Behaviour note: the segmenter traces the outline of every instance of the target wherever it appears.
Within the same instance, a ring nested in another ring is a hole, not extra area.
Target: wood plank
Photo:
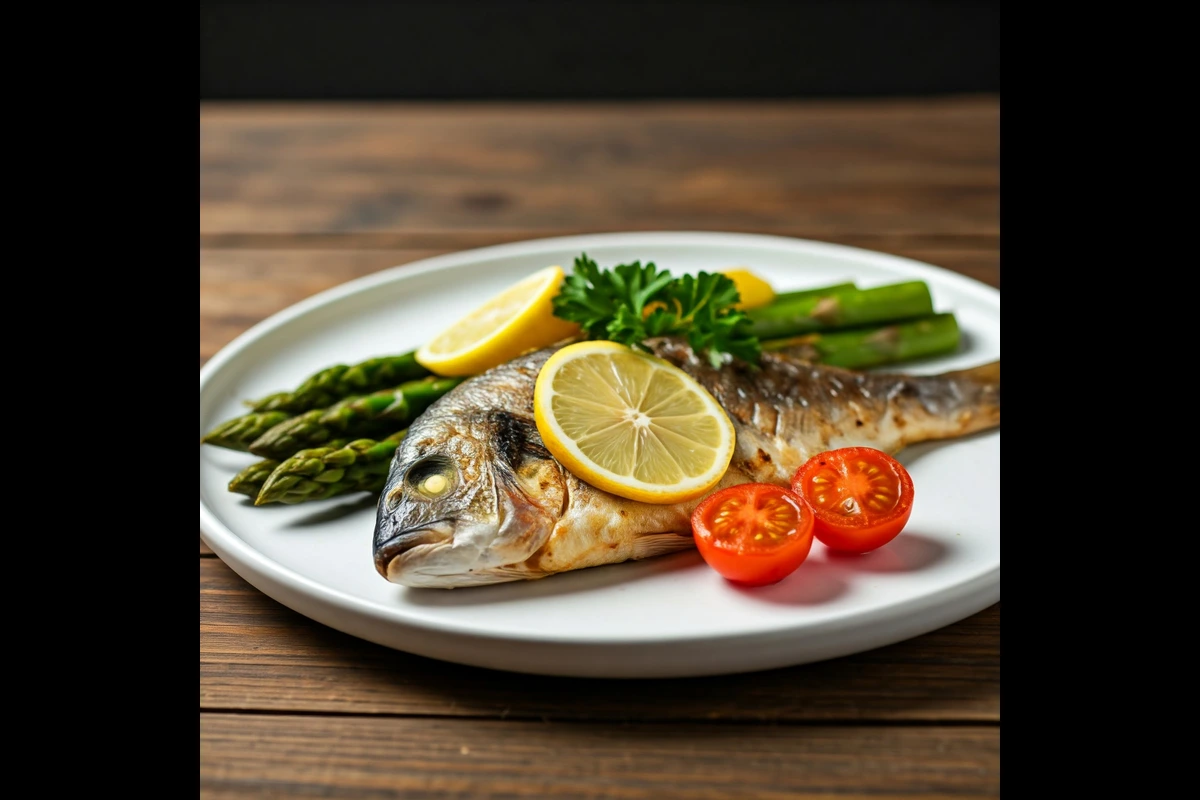
[[[425,249],[458,250],[557,236],[570,236],[603,233],[607,231],[593,227],[575,226],[548,230],[536,229],[494,229],[448,230],[429,228],[411,231],[334,233],[201,233],[200,249],[334,249],[338,250]],[[883,232],[837,232],[819,240],[889,252],[897,248],[972,250],[981,249],[998,250],[1000,242],[999,234],[957,233]],[[743,232],[811,239],[813,232],[792,225],[772,228],[754,228]]]
[[[895,232],[999,234],[999,98],[991,96],[918,100],[525,104],[452,103],[428,104],[200,105],[200,234],[365,232],[498,229],[549,230],[578,227],[583,219],[594,229],[768,229],[788,226],[817,233]]]
[[[200,556],[212,556],[216,554],[204,543],[202,538],[199,543],[200,551]]]
[[[301,249],[292,250],[270,249],[245,250],[205,249],[200,250],[200,362],[201,366],[222,347],[262,319],[314,294],[355,278],[459,248],[449,247],[438,249],[387,249],[379,250]],[[950,269],[999,287],[999,252],[996,246],[966,247],[931,246],[931,242],[921,239],[909,242],[897,238],[889,252]]]
[[[536,677],[455,665],[395,651],[342,634],[299,615],[256,590],[215,557],[200,562],[200,701],[202,710],[264,710],[368,714],[411,714],[536,719],[811,721],[999,721],[1000,625],[999,605],[953,625],[909,641],[841,659],[734,678],[617,681]]]
[[[310,296],[358,277],[442,253],[444,249],[354,251],[200,250],[200,362],[201,366],[222,347],[258,322]]]
[[[996,727],[839,727],[515,722],[388,718],[315,718],[288,716],[202,714],[200,720],[200,795],[208,800],[271,797],[381,798],[386,797],[459,798],[553,797],[562,800],[604,797],[629,800],[685,797],[696,799],[816,797],[859,798],[893,797],[920,798],[999,797],[1000,730]]]

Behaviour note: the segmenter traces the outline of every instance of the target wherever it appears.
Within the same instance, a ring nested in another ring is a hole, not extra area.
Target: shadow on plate
[[[372,494],[368,494],[356,499],[339,503],[333,506],[316,511],[289,523],[288,528],[309,528],[332,522],[368,509],[374,511],[378,499]]]
[[[573,593],[587,592],[618,585],[626,585],[655,576],[703,567],[703,562],[695,549],[638,561],[632,561],[565,572],[532,581],[521,581],[451,590],[441,589],[401,588],[400,592],[404,602],[414,605],[432,607],[448,607],[492,604],[515,601],[527,601]]]
[[[824,554],[827,563],[836,568],[854,572],[885,573],[914,572],[930,566],[944,559],[949,550],[945,544],[923,535],[905,530],[892,541],[879,549],[863,554],[846,553],[827,549]],[[820,543],[814,543],[814,547],[820,547]]]
[[[949,548],[934,539],[914,533],[904,532],[883,548],[864,554],[842,553],[825,549],[820,558],[810,558],[788,577],[776,584],[760,587],[736,586],[737,590],[749,598],[784,605],[817,605],[831,601],[845,593],[857,574],[914,572],[926,568],[943,559]],[[824,548],[819,542],[814,542],[813,548]]]
[[[777,604],[816,605],[831,601],[845,593],[855,573],[895,573],[921,570],[943,559],[950,548],[936,540],[914,533],[905,532],[883,548],[867,554],[847,554],[826,550],[821,559],[807,561],[793,574],[779,583],[763,587],[746,587],[729,584],[746,596]],[[625,585],[660,575],[706,568],[698,552],[692,550],[639,561],[633,561],[566,572],[531,581],[521,581],[451,590],[439,589],[398,588],[404,602],[425,607],[452,607],[534,600]],[[819,542],[813,548],[823,547]]]
[[[827,562],[807,561],[793,573],[779,582],[771,585],[757,587],[729,584],[740,593],[751,599],[777,604],[803,606],[819,605],[833,600],[845,593],[848,587],[847,582],[840,577],[836,568],[831,568]]]

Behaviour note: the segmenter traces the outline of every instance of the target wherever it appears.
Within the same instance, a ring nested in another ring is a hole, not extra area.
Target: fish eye
[[[439,456],[434,456],[422,460],[410,467],[405,477],[406,484],[427,498],[436,498],[445,494],[453,488],[456,473],[450,460]]]

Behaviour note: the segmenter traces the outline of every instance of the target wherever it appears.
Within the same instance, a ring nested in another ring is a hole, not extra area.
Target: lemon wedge
[[[738,290],[741,299],[734,307],[741,310],[757,308],[770,304],[775,298],[776,293],[772,286],[764,279],[745,268],[738,267],[719,271],[733,281]]]
[[[533,273],[492,298],[455,322],[416,351],[415,360],[439,376],[463,376],[474,375],[512,359],[523,353],[553,344],[580,332],[579,325],[553,316],[552,298],[558,294],[565,274],[560,266],[551,266]]]
[[[581,480],[619,496],[650,503],[673,503],[700,497],[718,483],[728,468],[735,446],[735,433],[731,421],[712,395],[689,375],[662,359],[613,342],[585,341],[565,346],[549,358],[538,374],[534,395],[535,423],[549,451]]]

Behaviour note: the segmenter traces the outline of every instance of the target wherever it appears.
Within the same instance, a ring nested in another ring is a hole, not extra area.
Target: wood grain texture
[[[257,591],[216,558],[200,560],[200,700],[202,709],[303,711],[348,714],[402,714],[487,717],[519,719],[813,721],[999,722],[999,605],[949,627],[903,643],[836,660],[761,673],[732,680],[725,678],[620,681],[536,677],[448,664],[396,651],[354,638],[306,619]]]
[[[200,362],[201,366],[217,351],[259,321],[321,291],[362,276],[443,253],[467,248],[454,246],[454,238],[443,238],[441,248],[367,249],[236,249],[212,248],[200,250]],[[888,252],[950,269],[994,286],[999,286],[999,245],[991,238],[970,246],[961,239],[952,245],[919,237],[909,238],[891,238]],[[844,236],[842,243],[849,244],[858,240]],[[463,242],[488,241],[475,238]]]
[[[803,797],[944,799],[999,795],[1000,732],[996,727],[854,727],[676,724],[608,724],[391,718],[310,718],[291,716],[205,714],[200,721],[200,794],[209,800],[265,797],[420,798],[619,798],[630,800],[677,797],[711,800]]]
[[[569,226],[551,230],[511,228],[456,230],[425,229],[417,231],[330,233],[209,233],[200,235],[200,249],[285,249],[384,250],[425,249],[458,250],[557,236],[570,236],[621,231],[592,226]],[[887,252],[896,248],[915,247],[928,250],[954,249],[999,249],[999,234],[956,234],[883,231],[879,232],[841,232],[822,240]],[[803,238],[807,235],[799,228],[784,226],[752,230],[747,232]]]
[[[444,249],[407,249],[382,251],[274,250],[200,250],[200,359],[201,365],[221,348],[256,323],[308,297],[358,277],[441,253]]]
[[[540,104],[273,105],[203,104],[200,110],[200,234],[292,234],[489,229],[560,230],[708,229],[768,231],[785,227],[816,239],[844,233],[998,234],[999,226],[999,100],[988,97],[917,100]]]

